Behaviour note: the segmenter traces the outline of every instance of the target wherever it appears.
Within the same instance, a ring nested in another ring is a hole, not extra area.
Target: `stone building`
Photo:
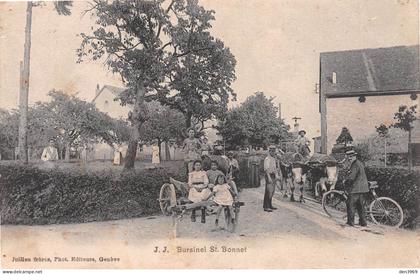
[[[377,133],[375,127],[382,123],[389,125],[395,122],[394,115],[400,105],[420,105],[419,92],[420,94],[419,45],[413,46],[404,46],[331,52],[320,53],[320,79],[319,108],[321,115],[321,136],[320,149],[322,153],[330,153],[333,146],[343,127],[347,127],[356,143]],[[417,152],[420,145],[420,120],[416,120],[412,134],[413,152]],[[407,142],[405,138],[401,138],[401,142]]]

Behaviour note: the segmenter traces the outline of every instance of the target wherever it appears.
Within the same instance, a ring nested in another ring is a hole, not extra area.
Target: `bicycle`
[[[403,222],[403,211],[400,205],[394,200],[388,197],[378,197],[375,190],[378,186],[377,181],[369,181],[369,190],[370,198],[373,199],[366,211],[367,217],[376,224],[378,225],[394,227],[400,227]],[[323,195],[322,200],[322,207],[329,217],[339,220],[345,220],[347,216],[347,207],[346,207],[348,196],[346,192],[341,190],[330,190]]]

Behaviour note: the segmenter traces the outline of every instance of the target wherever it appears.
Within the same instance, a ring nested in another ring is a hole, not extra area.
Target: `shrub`
[[[1,218],[2,224],[42,224],[65,223],[76,223],[94,221],[99,221],[146,216],[158,213],[160,209],[157,199],[161,185],[168,181],[169,174],[162,169],[148,170],[127,173],[117,176],[110,174],[82,174],[75,172],[69,172],[57,170],[42,170],[34,167],[16,166],[0,166],[0,186]]]
[[[411,172],[405,169],[386,167],[366,167],[366,173],[368,180],[378,182],[379,187],[376,192],[380,196],[386,196],[393,199],[399,203],[403,210],[405,219],[403,224],[405,227],[414,228],[418,225],[420,216],[420,172]]]
[[[404,218],[403,227],[415,228],[420,220],[420,208],[419,210],[420,202],[420,173],[399,168],[366,166],[365,169],[368,181],[377,181],[379,186],[376,192],[379,196],[384,196],[392,198],[399,203],[403,210],[404,214]],[[344,189],[343,180],[345,175],[345,171],[341,169],[339,172],[339,178],[335,189]]]
[[[366,143],[359,143],[361,144],[357,144],[354,148],[355,151],[358,155],[358,157],[361,161],[366,162],[370,160],[371,158],[371,156],[369,152],[369,145]]]

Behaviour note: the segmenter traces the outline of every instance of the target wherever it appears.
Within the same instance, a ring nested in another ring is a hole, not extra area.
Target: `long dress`
[[[248,180],[250,181],[250,185],[253,187],[260,187],[260,158],[257,156],[250,156],[248,160],[249,173],[248,174]]]
[[[152,148],[152,163],[155,164],[160,164],[159,151],[159,147],[157,145],[153,145]]]
[[[116,152],[115,150],[113,161],[113,165],[121,165],[122,159],[122,154],[118,149]]]
[[[207,188],[209,181],[207,175],[205,171],[193,171],[189,173],[188,184],[190,187],[188,198],[190,201],[195,202],[201,202],[211,194],[211,191]],[[206,187],[200,191],[195,188],[194,189],[194,185],[196,187]]]

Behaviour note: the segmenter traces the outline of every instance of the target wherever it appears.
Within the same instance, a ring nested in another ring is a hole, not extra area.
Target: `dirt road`
[[[191,223],[187,215],[179,224],[179,237],[172,238],[171,218],[160,216],[125,220],[66,225],[32,226],[1,226],[2,262],[4,268],[86,268],[180,268],[184,267],[197,268],[205,267],[216,268],[345,268],[392,267],[396,268],[411,267],[420,267],[420,233],[406,230],[388,230],[371,225],[366,229],[345,227],[328,218],[322,211],[320,205],[309,201],[305,204],[293,203],[283,199],[277,194],[273,203],[279,209],[269,214],[262,210],[263,189],[244,189],[240,199],[246,203],[241,209],[239,225],[236,233],[232,234],[226,231],[214,231],[214,216],[208,216],[206,224]],[[43,257],[44,261],[34,263],[34,257]],[[28,258],[31,262],[15,262]],[[100,257],[107,258],[104,262]]]

